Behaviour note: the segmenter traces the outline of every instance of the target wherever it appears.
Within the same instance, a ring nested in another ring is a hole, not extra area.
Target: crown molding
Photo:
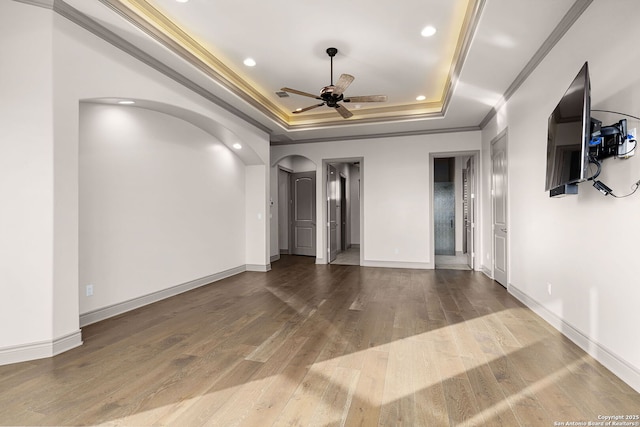
[[[72,22],[152,68],[182,85],[188,89],[244,120],[259,129],[269,134],[272,130],[227,102],[221,99],[208,90],[153,57],[81,12],[61,0],[55,0],[53,3],[53,11]]]
[[[376,107],[354,112],[354,117],[349,120],[335,118],[330,114],[322,114],[299,116],[290,115],[245,81],[237,74],[146,0],[98,0],[130,23],[214,80],[231,92],[255,108],[269,119],[286,130],[300,130],[321,127],[334,127],[349,123],[366,123],[383,121],[441,117],[447,109],[480,19],[486,0],[469,0],[458,40],[453,55],[450,69],[443,88],[442,97],[439,101],[391,107]]]
[[[431,103],[421,106],[423,113],[414,114],[390,115],[386,117],[371,117],[378,112],[365,110],[361,112],[362,118],[356,120],[330,121],[323,123],[290,124],[287,120],[274,116],[266,105],[258,102],[236,86],[231,85],[235,94],[256,108],[287,131],[383,122],[389,123],[420,119],[430,119],[443,117],[447,108],[477,28],[486,0],[471,0],[465,15],[465,20],[445,89],[442,103]],[[74,23],[201,96],[242,119],[266,133],[272,134],[273,130],[170,67],[161,62],[99,23],[61,0],[13,0],[18,2],[54,10],[56,13]],[[517,89],[593,0],[577,0],[572,7],[549,37],[517,77],[505,93],[504,99],[508,99]],[[370,135],[317,138],[292,140],[285,135],[286,141],[272,141],[270,145],[279,145],[407,136],[482,130],[505,101],[491,110],[478,126],[374,134]],[[175,53],[178,48],[176,42],[170,40],[166,34],[162,35],[157,28],[152,30],[149,23],[143,20],[120,0],[98,0],[103,4]],[[221,79],[229,84],[236,79],[226,80],[218,73],[211,74],[212,68],[182,47],[183,52],[179,56],[205,73],[211,78],[222,83]],[[171,28],[170,21],[156,10],[155,13],[167,28]],[[186,40],[192,40],[186,33],[176,27],[174,31]],[[144,4],[150,7],[145,0],[127,0],[131,3]],[[392,114],[393,107],[382,107],[385,113]],[[438,105],[442,105],[440,111],[433,111]]]
[[[487,0],[478,0],[469,3],[467,11],[465,15],[465,21],[462,26],[463,31],[457,45],[454,55],[454,59],[447,82],[446,82],[441,111],[444,116],[448,110],[449,105],[452,98],[454,89],[458,82],[463,65],[467,57],[483,11]]]
[[[273,141],[269,144],[272,146],[288,145],[314,143],[359,140],[384,138],[399,137],[416,136],[434,134],[457,133],[464,132],[480,131],[482,129],[478,126],[468,126],[470,127],[446,128],[409,131],[384,133],[365,135],[342,136],[332,137],[311,138],[307,139],[280,141]]]
[[[287,122],[287,115],[268,99],[243,79],[172,21],[145,0],[98,0],[103,4],[118,14],[128,22],[135,26],[156,41],[240,98],[280,125],[285,126]]]

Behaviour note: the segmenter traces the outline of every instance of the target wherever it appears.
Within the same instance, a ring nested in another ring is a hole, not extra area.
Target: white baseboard
[[[281,254],[276,254],[278,255],[272,255],[270,258],[270,262],[274,262],[279,260],[281,256],[279,255]]]
[[[243,272],[249,270],[249,266],[244,265],[175,286],[146,295],[81,314],[80,317],[80,326],[83,327],[138,308],[182,293]]]
[[[267,272],[271,270],[271,264],[264,265],[254,264],[247,264],[246,267],[246,271],[255,272]]]
[[[30,343],[4,348],[0,348],[0,365],[4,365],[51,357],[76,347],[82,345],[81,331],[78,330],[52,340]]]
[[[409,269],[433,269],[435,268],[433,263],[406,262],[384,261],[379,261],[363,260],[361,262],[361,266],[366,267],[396,268]]]
[[[527,295],[512,285],[509,285],[508,292],[524,304],[534,312],[572,341],[587,353],[598,361],[626,383],[640,393],[640,370],[613,352],[584,334],[538,302]]]

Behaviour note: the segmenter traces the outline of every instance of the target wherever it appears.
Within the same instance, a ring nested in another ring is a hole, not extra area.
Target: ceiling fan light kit
[[[359,103],[372,102],[387,102],[387,95],[377,95],[344,97],[344,92],[347,88],[355,79],[352,75],[346,74],[341,75],[335,85],[333,81],[333,57],[338,53],[338,49],[334,47],[329,47],[325,51],[330,58],[331,64],[331,76],[330,85],[326,86],[322,88],[319,96],[306,92],[284,87],[281,91],[308,97],[322,101],[323,102],[293,111],[293,114],[299,114],[325,105],[336,110],[343,118],[347,119],[353,116],[353,113],[339,102],[355,102]]]

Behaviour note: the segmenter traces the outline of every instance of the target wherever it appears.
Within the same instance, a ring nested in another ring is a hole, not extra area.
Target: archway
[[[80,325],[84,326],[246,270],[263,271],[268,270],[268,225],[265,220],[267,167],[250,145],[228,129],[210,118],[186,109],[150,101],[135,101],[135,107],[100,100],[80,102],[79,135],[79,305]]]
[[[272,200],[271,261],[279,259],[280,255],[300,255],[317,257],[317,225],[316,185],[317,165],[306,157],[298,155],[291,155],[277,160],[272,167]]]

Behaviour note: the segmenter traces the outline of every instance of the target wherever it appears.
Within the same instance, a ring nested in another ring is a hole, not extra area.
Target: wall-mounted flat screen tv
[[[586,61],[582,68],[569,87],[548,119],[546,190],[550,192],[550,196],[557,196],[577,193],[577,183],[586,180],[588,164],[588,145],[591,138],[590,83],[588,65]]]

